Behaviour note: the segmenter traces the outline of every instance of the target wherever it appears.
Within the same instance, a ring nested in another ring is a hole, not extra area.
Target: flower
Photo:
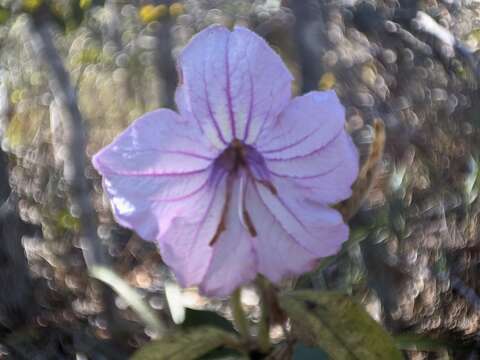
[[[134,122],[110,144],[94,156],[93,164],[103,177],[104,188],[110,199],[115,218],[121,225],[133,229],[142,237],[156,242],[165,262],[173,271],[183,287],[198,285],[201,292],[211,296],[225,296],[261,274],[277,284],[283,278],[312,270],[320,258],[334,254],[348,237],[348,228],[337,211],[328,206],[351,196],[351,186],[358,173],[358,153],[344,127],[345,112],[334,91],[314,92],[291,99],[291,75],[281,60],[262,38],[240,26],[231,31],[220,26],[212,26],[196,35],[181,53],[178,62],[180,82],[175,96],[180,115],[165,108],[145,114]]]

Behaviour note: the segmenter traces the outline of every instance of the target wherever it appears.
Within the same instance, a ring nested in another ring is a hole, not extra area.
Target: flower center
[[[235,138],[230,144],[217,158],[214,162],[214,174],[227,173],[227,188],[226,199],[219,224],[216,232],[210,243],[211,247],[217,240],[222,232],[226,230],[226,221],[234,179],[241,167],[251,179],[266,187],[276,196],[277,191],[270,179],[270,174],[263,157],[254,147],[245,144]],[[242,199],[241,210],[242,223],[253,238],[257,236],[257,232],[250,216]]]
[[[234,139],[229,146],[214,162],[214,168],[217,170],[222,170],[232,175],[236,174],[240,168],[243,168],[252,179],[265,186],[276,196],[276,190],[271,181],[271,176],[263,157],[254,147],[244,144],[239,139]]]
[[[241,140],[235,139],[231,143],[228,148],[224,150],[222,154],[216,159],[214,165],[217,169],[219,168],[229,173],[233,173],[237,172],[240,167],[247,167],[247,151],[255,151],[254,149],[247,145],[242,144]]]

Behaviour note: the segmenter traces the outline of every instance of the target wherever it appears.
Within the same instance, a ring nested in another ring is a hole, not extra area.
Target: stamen
[[[227,179],[227,186],[226,197],[225,202],[223,206],[222,213],[219,224],[214,235],[212,239],[209,243],[209,246],[213,246],[219,238],[222,233],[226,230],[226,223],[230,201],[231,195],[232,182],[233,180],[231,175],[229,175]]]
[[[249,214],[245,208],[242,213],[243,219],[246,226],[249,232],[252,237],[256,237],[257,236],[257,232],[254,226]]]
[[[271,195],[277,196],[278,194],[278,192],[275,186],[269,181],[256,179],[259,183],[267,188],[273,194]]]
[[[209,246],[213,246],[216,242],[222,233],[222,232],[226,230],[225,222],[224,221],[223,216],[222,214],[222,218],[212,239],[209,243]]]
[[[230,199],[235,178],[241,178],[240,189],[240,203],[238,215],[244,227],[252,237],[257,237],[257,231],[247,210],[246,211],[244,193],[246,184],[244,184],[245,178],[253,180],[266,187],[274,196],[278,196],[278,191],[271,181],[256,177],[249,165],[264,166],[263,161],[251,159],[254,164],[249,164],[248,155],[248,150],[244,144],[238,139],[233,139],[229,146],[216,160],[216,165],[228,173],[227,184],[226,199],[222,211],[220,221],[213,237],[209,243],[209,246],[213,246],[217,241],[222,233],[226,230],[228,210],[230,206]],[[261,170],[258,176],[262,177]]]

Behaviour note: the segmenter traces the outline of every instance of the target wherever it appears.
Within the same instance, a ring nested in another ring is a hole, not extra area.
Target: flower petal
[[[164,175],[175,175],[198,172],[207,168],[211,165],[218,152],[205,142],[199,131],[183,120],[172,110],[162,109],[145,114],[135,121],[110,144],[95,155],[92,160],[94,167],[103,175],[153,176]]]
[[[305,198],[321,204],[334,204],[350,197],[352,192],[351,187],[358,175],[359,167],[359,162],[358,151],[348,135],[342,134],[336,144],[332,144],[331,147],[320,153],[316,153],[308,157],[279,162],[272,162],[268,165],[272,168],[273,181],[275,186],[285,188],[292,194],[296,192],[297,196]]]
[[[209,171],[203,171],[195,174],[168,176],[152,176],[104,175],[103,186],[110,199],[112,210],[116,220],[123,226],[134,230],[143,238],[147,240],[158,240],[169,227],[173,218],[184,214],[187,216],[195,211],[191,206],[198,202],[204,192],[209,192],[209,185],[210,175]]]
[[[159,244],[162,257],[165,262],[174,272],[180,284],[184,287],[198,285],[205,275],[212,257],[213,249],[210,244],[216,233],[221,220],[226,198],[226,175],[219,177],[217,182],[211,191],[203,193],[196,201],[189,204],[190,209],[173,220],[169,229],[160,240]]]
[[[285,277],[300,274],[312,270],[315,266],[319,258],[333,254],[338,250],[342,242],[348,238],[348,227],[343,223],[340,215],[334,210],[305,202],[296,201],[293,197],[281,198],[262,185],[254,184],[250,181],[246,193],[246,201],[247,207],[258,235],[252,242],[257,256],[258,271],[274,282],[278,282]]]
[[[283,176],[304,179],[325,175],[334,170],[340,166],[352,165],[352,173],[358,168],[358,164],[345,164],[345,160],[351,160],[355,158],[351,153],[356,153],[356,149],[352,142],[350,137],[343,129],[339,134],[327,144],[308,154],[304,155],[291,157],[286,159],[266,159],[265,162],[268,169],[274,174],[278,176]]]
[[[312,199],[319,203],[328,204],[335,203],[351,196],[351,186],[358,174],[358,153],[348,134],[344,131],[345,115],[345,110],[334,91],[327,91],[321,92],[315,91],[293,99],[286,109],[281,113],[274,127],[260,137],[256,147],[263,157],[275,183],[290,182],[289,192],[299,192],[299,196]]]
[[[317,202],[325,204],[332,204],[347,198],[351,196],[351,186],[358,175],[359,165],[358,152],[349,135],[342,129],[340,133],[330,142],[317,150],[304,156],[298,156],[287,159],[274,159],[266,160],[267,167],[275,179],[274,183],[282,179],[291,181],[292,192],[296,188],[298,190],[305,191],[305,196]]]
[[[145,115],[137,120],[109,145],[93,157],[93,164],[103,177],[103,185],[110,198],[114,216],[121,225],[133,229],[146,240],[158,240],[168,228],[173,218],[179,215],[189,216],[194,210],[192,206],[204,192],[210,191],[211,157],[215,157],[215,151],[207,144],[202,143],[198,135],[198,130],[181,121],[178,115],[168,110],[159,110]]]
[[[272,122],[287,104],[291,94],[290,88],[292,77],[278,55],[274,53],[264,40],[254,33],[244,28],[236,28],[231,32],[222,26],[212,26],[195,36],[180,55],[179,60],[180,76],[183,82],[177,90],[176,98],[178,106],[183,116],[196,121],[204,133],[216,147],[221,149],[227,146],[234,137],[248,144],[253,143],[264,126]]]
[[[345,122],[345,110],[334,91],[326,91],[322,92],[314,91],[302,96],[294,98],[287,107],[280,115],[277,121],[271,129],[267,132],[263,133],[256,145],[257,150],[267,159],[286,159],[305,155],[324,147],[335,138],[343,130]]]
[[[241,221],[241,211],[242,195],[242,188],[245,184],[240,180],[238,180],[234,186],[228,210],[226,225],[226,229],[219,237],[213,245],[213,252],[207,272],[200,285],[200,289],[203,294],[210,296],[224,297],[230,294],[238,287],[253,280],[257,274],[256,259],[252,244],[255,239],[251,237]]]

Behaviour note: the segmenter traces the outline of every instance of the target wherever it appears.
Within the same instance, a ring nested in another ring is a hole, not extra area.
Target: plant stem
[[[248,322],[244,311],[241,304],[241,288],[238,288],[232,295],[230,301],[230,305],[232,312],[234,322],[242,338],[245,342],[249,342],[250,338],[248,327]]]
[[[259,324],[258,341],[259,348],[262,353],[268,353],[271,346],[270,339],[270,322],[269,303],[268,299],[269,295],[269,283],[265,278],[261,276],[257,278],[257,282],[260,292],[260,298],[261,315]]]

